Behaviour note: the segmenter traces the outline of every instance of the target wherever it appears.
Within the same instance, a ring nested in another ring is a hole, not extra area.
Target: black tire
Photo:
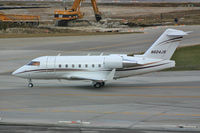
[[[96,88],[100,88],[102,86],[101,83],[98,82],[94,84],[95,89]]]
[[[29,88],[32,88],[33,86],[32,82],[31,84],[30,82],[28,85]]]

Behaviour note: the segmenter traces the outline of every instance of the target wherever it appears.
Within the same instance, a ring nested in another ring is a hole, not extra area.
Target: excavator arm
[[[98,9],[97,5],[96,0],[91,0],[91,1],[93,8],[95,16],[97,22],[101,20],[102,19],[101,14],[101,13]]]
[[[81,8],[80,7],[81,2],[85,1],[83,0],[75,0],[72,6],[71,10],[74,11],[76,11]]]

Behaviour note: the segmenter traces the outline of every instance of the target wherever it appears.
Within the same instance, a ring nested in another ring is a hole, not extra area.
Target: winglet
[[[106,80],[113,80],[116,70],[117,69],[113,69],[108,75]]]

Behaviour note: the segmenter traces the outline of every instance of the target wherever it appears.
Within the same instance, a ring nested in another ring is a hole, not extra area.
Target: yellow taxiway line
[[[126,115],[136,115],[143,116],[147,115],[162,116],[183,116],[196,117],[200,117],[200,114],[193,114],[187,113],[189,114],[183,113],[162,113],[146,112],[121,112],[107,111],[103,111],[87,110],[69,110],[61,109],[63,110],[55,109],[57,110],[53,109],[28,109],[24,108],[18,109],[12,109],[0,108],[0,111],[5,112],[16,112],[33,113],[48,113],[46,112],[51,113],[82,113],[99,114],[106,114],[104,115],[108,114],[109,116],[109,114]]]

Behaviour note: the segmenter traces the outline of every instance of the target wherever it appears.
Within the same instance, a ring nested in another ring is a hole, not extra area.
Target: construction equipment
[[[57,24],[56,25],[60,26],[67,25],[68,22],[74,20],[80,19],[83,18],[84,15],[80,10],[81,3],[85,0],[74,0],[74,2],[71,8],[72,9],[66,10],[68,9],[62,10],[55,10],[54,13],[54,19],[55,19]],[[101,13],[98,9],[97,5],[96,0],[91,0],[91,1],[93,8],[96,20],[96,21],[100,21],[101,19]]]
[[[8,14],[0,13],[0,24],[3,24],[7,23],[5,24],[10,25],[14,26],[12,25],[23,26],[21,25],[26,26],[37,26],[39,25],[39,21],[40,17],[39,16],[27,15],[22,15]]]
[[[101,17],[101,13],[98,9],[97,5],[96,0],[91,0],[91,1],[93,8],[95,16],[97,22],[101,20],[102,18]]]

